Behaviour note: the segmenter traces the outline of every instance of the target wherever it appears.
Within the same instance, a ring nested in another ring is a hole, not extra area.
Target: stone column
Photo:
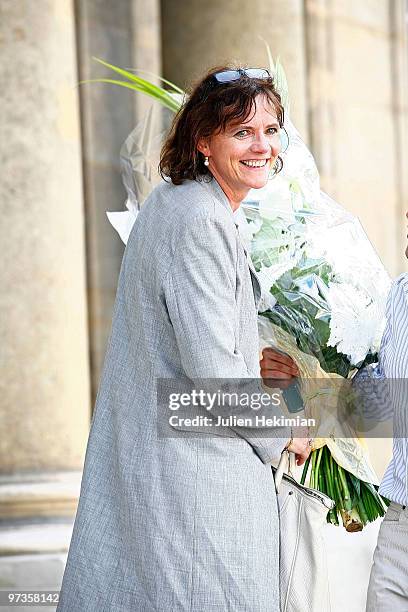
[[[83,163],[86,215],[89,317],[92,389],[92,398],[96,395],[108,337],[117,285],[117,279],[124,248],[123,244],[106,217],[106,211],[123,210],[126,198],[126,193],[121,180],[119,161],[120,148],[125,139],[153,102],[130,90],[108,84],[91,83],[79,86],[83,145]],[[84,80],[108,76],[112,78],[112,73],[93,60],[94,56],[126,69],[139,68],[157,74],[161,72],[160,45],[159,0],[116,0],[77,0],[78,48],[78,66],[80,79]]]
[[[397,243],[400,208],[398,201],[398,177],[401,173],[396,145],[395,103],[396,93],[393,81],[395,70],[395,35],[390,16],[390,8],[394,1],[375,0],[369,6],[365,3],[333,2],[329,0],[306,0],[307,55],[308,75],[308,97],[310,101],[310,129],[312,146],[321,173],[322,187],[349,210],[359,216],[369,236],[391,274],[395,274],[401,265],[402,257],[398,251]],[[404,71],[397,69],[401,79]]]
[[[2,246],[0,344],[2,372],[0,380],[0,474],[0,554],[9,555],[0,559],[1,587],[21,587],[39,586],[35,567],[40,567],[44,557],[36,553],[45,552],[48,560],[58,550],[66,550],[69,539],[54,517],[73,517],[90,418],[85,276],[84,227],[74,16],[71,0],[4,0],[0,6],[0,80],[2,91],[0,106],[1,136],[1,209],[0,242]],[[34,524],[40,536],[31,538]]]
[[[309,103],[309,123],[310,145],[318,167],[323,188],[334,197],[336,182],[336,162],[335,147],[333,143],[335,126],[334,120],[335,106],[335,91],[334,52],[332,4],[331,0],[306,0],[305,4],[306,78],[306,90]]]
[[[408,44],[408,3],[404,0],[390,0],[391,49],[392,77],[393,101],[392,105],[394,120],[397,197],[397,261],[396,272],[400,273],[408,269],[407,260],[404,254],[407,243],[405,214],[408,209],[408,174],[406,170],[408,166]]]
[[[262,38],[269,44],[274,59],[279,56],[288,76],[292,120],[307,141],[307,106],[305,72],[303,2],[299,0],[255,0],[249,2],[245,0],[208,0],[204,3],[199,0],[166,0],[162,5],[163,55],[164,76],[182,87],[190,84],[192,80],[200,78],[207,69],[220,64],[236,62],[250,66],[268,66],[268,58]]]

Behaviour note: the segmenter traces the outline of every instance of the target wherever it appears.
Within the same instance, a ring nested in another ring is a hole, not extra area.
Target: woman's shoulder
[[[219,194],[220,188],[213,185],[214,179],[212,181],[198,180],[191,180],[187,179],[177,186],[170,181],[163,180],[153,191],[148,199],[160,202],[160,208],[165,205],[168,218],[173,217],[177,217],[178,223],[181,225],[190,223],[193,219],[206,218],[215,218],[223,221],[228,225],[233,223],[232,211]]]
[[[185,179],[181,184],[175,184],[169,179],[161,181],[157,188],[157,193],[170,199],[181,199],[185,198],[190,199],[192,195],[196,198],[198,197],[200,201],[207,200],[211,200],[211,195],[209,191],[206,187],[207,183],[203,180],[197,180]]]

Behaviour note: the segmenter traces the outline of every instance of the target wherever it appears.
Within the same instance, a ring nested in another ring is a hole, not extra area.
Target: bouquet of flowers
[[[348,532],[360,530],[364,524],[384,514],[385,505],[376,488],[377,478],[370,464],[364,442],[358,439],[353,425],[344,415],[355,398],[351,397],[351,384],[346,382],[357,371],[376,360],[382,334],[385,306],[390,280],[357,220],[320,191],[317,171],[314,162],[293,126],[288,121],[289,145],[282,172],[257,197],[257,201],[243,202],[246,224],[246,238],[263,291],[259,317],[259,334],[263,346],[273,345],[291,356],[298,366],[300,373],[298,389],[301,402],[287,402],[289,411],[302,411],[318,423],[313,451],[303,470],[302,484],[310,471],[309,484],[330,496],[337,503],[327,517],[330,522],[337,524],[339,515]]]
[[[327,520],[337,525],[339,516],[348,531],[356,531],[385,512],[385,502],[377,492],[377,477],[370,464],[366,447],[348,420],[338,419],[339,406],[347,407],[349,396],[341,384],[357,371],[376,360],[382,332],[386,298],[390,283],[389,278],[357,219],[321,191],[318,172],[313,158],[289,118],[289,103],[286,79],[282,66],[278,63],[270,67],[285,108],[285,128],[289,143],[284,154],[283,170],[262,189],[251,192],[236,213],[241,235],[250,254],[262,287],[262,297],[259,309],[259,331],[261,346],[274,346],[288,354],[295,360],[300,372],[298,387],[299,401],[292,403],[288,392],[288,412],[302,410],[307,417],[313,417],[318,424],[314,433],[314,449],[304,468],[302,482],[309,476],[309,485],[329,495],[336,503]],[[146,155],[146,137],[152,120],[149,115],[129,136],[121,150],[122,171],[128,195],[127,213],[108,213],[110,220],[125,242],[138,211],[155,180],[151,170],[151,155]],[[177,111],[183,100],[183,91],[165,80],[168,91],[132,73],[101,61],[125,80],[103,79],[99,80],[134,89],[152,97],[171,110]]]

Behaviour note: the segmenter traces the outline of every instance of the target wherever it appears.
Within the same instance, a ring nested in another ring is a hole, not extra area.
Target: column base
[[[61,584],[73,527],[74,517],[79,497],[81,472],[62,472],[64,473],[20,474],[0,477],[0,590],[33,591],[59,591]],[[1,606],[2,611],[18,612],[26,607]],[[45,606],[31,606],[29,610],[41,612]],[[47,606],[47,610],[53,611],[57,606]]]
[[[52,473],[30,473],[0,476],[0,522],[35,517],[65,517],[70,518],[75,515],[80,490],[81,472],[56,472]]]

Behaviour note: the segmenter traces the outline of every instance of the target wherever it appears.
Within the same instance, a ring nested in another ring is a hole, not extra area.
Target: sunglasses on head
[[[249,68],[247,69],[228,70],[215,73],[213,76],[216,82],[222,84],[231,82],[236,81],[245,76],[249,78],[260,79],[267,79],[272,77],[267,69],[253,68]]]

